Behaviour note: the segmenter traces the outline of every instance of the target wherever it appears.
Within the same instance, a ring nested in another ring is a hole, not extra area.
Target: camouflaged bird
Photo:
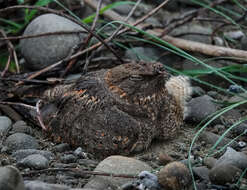
[[[87,73],[79,78],[74,84],[66,85],[59,85],[52,89],[44,91],[44,95],[50,104],[55,104],[58,109],[49,120],[48,128],[56,139],[60,139],[73,145],[82,147],[89,152],[102,157],[114,154],[128,154],[142,151],[148,148],[153,139],[167,140],[175,137],[182,124],[185,110],[185,99],[190,95],[188,79],[184,77],[172,77],[164,70],[163,65],[159,63],[130,62],[107,70],[101,70]]]

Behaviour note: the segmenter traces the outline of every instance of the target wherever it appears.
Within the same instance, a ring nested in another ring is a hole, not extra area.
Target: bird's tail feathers
[[[168,91],[168,93],[172,95],[175,99],[178,105],[180,105],[181,109],[182,109],[184,114],[184,118],[187,116],[189,111],[187,105],[186,105],[188,100],[191,98],[192,90],[192,89],[189,78],[186,76],[181,75],[179,76],[173,76],[167,81],[165,85]]]

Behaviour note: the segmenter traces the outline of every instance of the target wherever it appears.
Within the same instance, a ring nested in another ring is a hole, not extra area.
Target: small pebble
[[[87,152],[86,154],[85,151],[80,147],[78,147],[73,153],[76,157],[81,158],[88,158],[87,156]]]
[[[209,168],[210,169],[214,167],[217,161],[218,160],[212,157],[206,157],[205,159],[204,157],[203,164]]]
[[[30,155],[20,161],[17,162],[17,165],[21,167],[36,169],[47,169],[49,166],[49,161],[43,156],[39,154],[34,154]]]
[[[215,167],[210,170],[209,175],[210,181],[214,184],[221,185],[225,185],[228,183],[232,184],[237,182],[242,172],[242,170],[230,164],[226,163],[227,164],[219,164],[215,166]]]
[[[36,139],[33,137],[29,135],[22,133],[17,133],[13,134],[6,138],[5,144],[8,148],[10,152],[16,151],[22,149],[38,149],[39,147],[39,145]]]
[[[158,161],[161,163],[159,164],[166,165],[171,162],[175,160],[167,154],[165,153],[160,153],[158,157]]]
[[[189,170],[185,165],[180,162],[174,162],[170,163],[161,169],[158,174],[158,180],[161,185],[167,190],[180,190],[188,188],[191,184],[191,176]]]
[[[61,143],[63,144],[59,144],[53,147],[53,148],[55,152],[60,152],[60,153],[71,150],[70,145],[66,143]]]
[[[39,154],[45,157],[46,159],[51,160],[55,158],[55,156],[52,152],[48,151],[39,150],[35,149],[24,149],[22,150],[18,150],[12,153],[12,157],[16,159],[18,161],[19,161],[30,155],[35,154]]]
[[[4,116],[0,116],[0,135],[6,135],[11,128],[12,122],[8,117]]]
[[[75,161],[77,160],[76,156],[75,156],[72,154],[68,154],[61,157],[61,162],[66,164],[71,163],[77,162]]]

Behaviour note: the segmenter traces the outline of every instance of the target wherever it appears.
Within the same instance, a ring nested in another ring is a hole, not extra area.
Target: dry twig
[[[107,176],[114,177],[131,178],[137,178],[137,176],[124,174],[118,174],[102,172],[94,171],[88,171],[77,168],[50,168],[46,169],[40,170],[29,171],[21,174],[24,176],[28,176],[36,174],[44,173],[49,172],[56,172],[60,171],[65,172],[73,172],[77,174],[79,174],[83,177],[88,174],[90,175],[94,175]]]

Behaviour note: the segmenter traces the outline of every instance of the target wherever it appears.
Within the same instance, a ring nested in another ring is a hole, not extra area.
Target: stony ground
[[[190,160],[195,183],[198,189],[239,189],[239,185],[246,188],[246,174],[240,177],[247,168],[247,155],[246,140],[247,123],[243,122],[232,129],[223,137],[219,143],[217,141],[233,123],[246,116],[246,106],[242,105],[224,114],[216,119],[200,133],[199,138],[194,138],[201,126],[197,126],[201,121],[223,107],[222,100],[233,102],[242,99],[237,95],[223,94],[199,83],[192,81],[193,91],[192,97],[188,102],[189,113],[185,119],[185,123],[176,139],[164,142],[154,141],[149,149],[145,152],[127,157],[121,156],[111,156],[103,160],[99,160],[92,155],[84,151],[82,147],[72,147],[65,143],[56,144],[49,139],[43,130],[26,118],[10,114],[9,106],[1,106],[0,121],[1,146],[0,161],[1,165],[0,172],[0,189],[10,190],[15,189],[21,190],[50,189],[64,190],[75,189],[92,189],[96,190],[105,189],[144,189],[143,185],[153,187],[148,189],[187,189],[194,187],[188,167],[184,168],[173,161],[178,161],[188,166]],[[55,45],[49,48],[58,50],[52,54],[44,47],[41,52],[34,49],[42,44],[30,41],[27,45],[23,42],[20,56],[25,55],[25,60],[32,60],[33,65],[28,64],[29,70],[31,66],[36,69],[49,63],[47,59],[53,63],[61,58],[61,53],[66,52],[66,48],[71,50],[71,45],[62,41],[59,37],[54,36],[47,38],[41,39],[42,43],[48,41],[55,40]],[[179,57],[168,53],[162,57],[164,51],[158,48],[142,44],[120,53],[126,58],[137,59],[136,53],[144,55],[143,59],[157,60],[169,66],[179,69],[197,69],[202,67]],[[214,28],[214,24],[192,21],[174,29],[169,35],[183,36],[183,38],[208,44],[212,44],[210,36]],[[174,1],[155,16],[146,21],[156,27],[162,27],[175,18],[180,18],[181,14],[198,8],[185,1]],[[247,37],[242,31],[229,27],[223,32],[238,42],[233,47],[247,51],[246,42]],[[231,91],[238,92],[243,96],[247,95],[239,90],[239,86],[232,86],[215,75],[200,77],[209,83],[218,85]],[[79,27],[58,17],[54,22],[61,24],[47,27],[55,31],[65,27]],[[165,188],[157,186],[155,177],[152,178],[150,173],[144,177],[133,178],[143,171],[148,171],[158,176],[159,181]],[[211,61],[210,65],[219,67],[228,66],[236,62],[225,60]],[[119,14],[126,15],[131,7],[127,5],[115,9]],[[214,44],[225,46],[222,35],[217,35]],[[79,42],[80,38],[69,35],[68,39],[73,45]],[[142,15],[146,9],[138,9],[134,16]],[[84,4],[85,15],[92,10]],[[168,182],[172,175],[176,177],[174,183]],[[44,20],[40,20],[38,24],[43,25],[50,18]],[[150,10],[155,5],[149,3],[146,8]],[[194,54],[203,60],[209,57]],[[216,148],[212,148],[216,142],[219,144]],[[55,54],[56,60],[50,58]],[[211,13],[203,13],[208,17]],[[231,3],[224,6],[230,7]],[[240,84],[245,88],[246,84]],[[46,60],[45,63],[39,60]],[[194,35],[199,33],[204,35]],[[58,43],[60,48],[56,48]],[[241,76],[246,74],[241,72]],[[172,172],[168,169],[172,167]]]

